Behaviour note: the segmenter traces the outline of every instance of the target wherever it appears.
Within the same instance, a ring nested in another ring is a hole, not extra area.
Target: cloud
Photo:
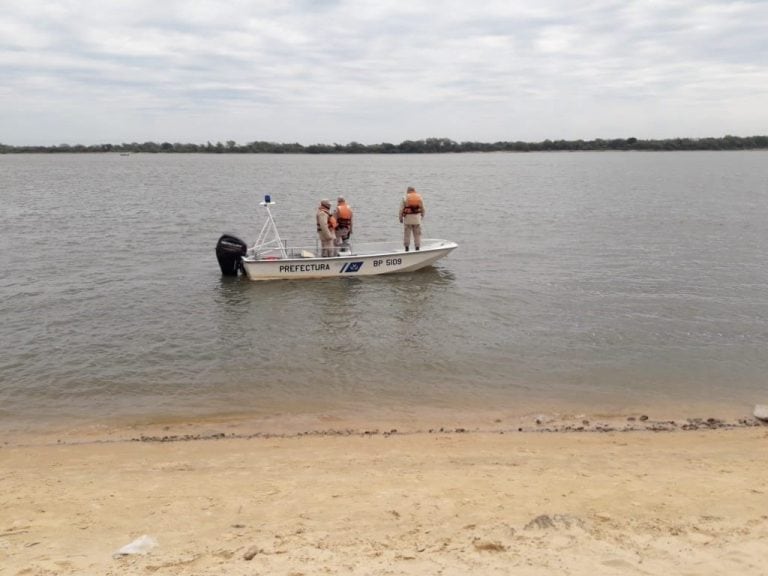
[[[155,140],[262,140],[312,142],[381,142],[443,135],[458,140],[537,140],[552,138],[715,136],[729,133],[746,135],[767,132],[768,54],[760,24],[768,20],[768,2],[629,2],[495,1],[471,4],[465,2],[389,1],[199,2],[31,0],[6,5],[0,18],[0,143],[108,142]]]

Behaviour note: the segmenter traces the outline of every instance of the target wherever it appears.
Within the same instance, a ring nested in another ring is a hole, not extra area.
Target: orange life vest
[[[337,206],[336,213],[337,227],[348,228],[351,226],[352,220],[352,211],[350,207],[345,203],[341,203]]]
[[[405,200],[405,205],[403,209],[403,214],[420,214],[422,211],[421,206],[422,200],[421,195],[414,191],[415,192],[407,192]]]
[[[329,209],[324,206],[320,206],[320,211],[321,211],[328,215],[327,223],[329,230],[333,231],[338,227],[337,222],[335,217],[331,214]],[[318,233],[322,229],[318,223],[317,229]]]

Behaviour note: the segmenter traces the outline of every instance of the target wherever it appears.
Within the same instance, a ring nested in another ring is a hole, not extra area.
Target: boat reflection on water
[[[221,276],[216,279],[214,299],[224,308],[237,309],[242,313],[243,307],[261,309],[265,307],[272,307],[287,313],[288,308],[306,303],[323,310],[331,309],[335,306],[350,306],[365,302],[368,298],[379,296],[383,298],[421,298],[429,295],[429,290],[442,290],[451,286],[455,280],[455,274],[449,269],[436,266],[432,266],[407,274],[383,275],[375,278],[359,277],[350,277],[318,279],[312,282],[296,281],[252,283],[241,277]]]
[[[427,336],[435,320],[450,312],[441,307],[444,292],[451,290],[455,282],[454,272],[442,267],[429,267],[409,274],[387,275],[370,278],[330,278],[311,282],[297,281],[252,283],[242,278],[223,277],[219,279],[215,299],[221,312],[221,319],[225,325],[221,333],[231,346],[246,350],[249,357],[275,360],[275,354],[283,354],[291,358],[293,368],[298,363],[315,361],[324,362],[328,354],[359,353],[378,348],[382,343],[391,339]],[[425,326],[418,327],[423,320],[429,320]]]

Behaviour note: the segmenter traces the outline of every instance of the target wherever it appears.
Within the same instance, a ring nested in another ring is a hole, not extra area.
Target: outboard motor
[[[247,244],[240,239],[232,235],[224,234],[219,239],[216,246],[216,255],[223,275],[228,276],[237,276],[239,271],[243,271],[241,258],[247,254]]]

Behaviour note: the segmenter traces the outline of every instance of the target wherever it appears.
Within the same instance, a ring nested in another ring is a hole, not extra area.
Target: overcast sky
[[[440,136],[460,141],[691,137],[768,134],[768,1],[488,0],[318,0],[0,0],[0,143],[15,145],[77,143],[255,141],[370,144]]]

